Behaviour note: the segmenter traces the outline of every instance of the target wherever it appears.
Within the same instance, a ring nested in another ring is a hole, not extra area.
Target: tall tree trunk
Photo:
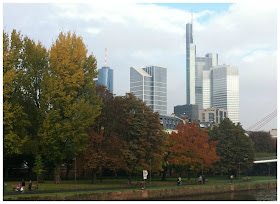
[[[132,177],[132,173],[130,172],[128,172],[128,184],[131,184]]]
[[[99,178],[101,183],[102,181],[103,178],[102,177],[103,169],[101,167],[99,170]]]
[[[197,182],[197,172],[195,170],[195,182]]]
[[[170,167],[170,176],[172,176],[172,167]]]
[[[96,184],[96,173],[97,173],[96,169],[93,169],[92,172],[92,184]]]
[[[166,176],[168,168],[166,167],[165,166],[163,173],[162,171],[162,175],[161,179],[162,181],[166,181]]]
[[[72,166],[71,165],[67,165],[66,174],[66,178],[68,181],[69,177],[69,173],[71,169]]]
[[[8,167],[5,167],[5,178],[8,179]]]

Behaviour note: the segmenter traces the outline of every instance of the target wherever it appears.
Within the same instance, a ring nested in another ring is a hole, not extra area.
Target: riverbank
[[[262,182],[251,182],[231,184],[218,184],[200,185],[192,186],[188,185],[179,187],[178,186],[164,187],[157,187],[143,190],[127,189],[106,191],[106,190],[97,191],[79,192],[52,193],[48,194],[20,195],[14,196],[4,196],[4,200],[100,200],[161,200],[173,198],[179,198],[183,196],[193,195],[208,194],[231,192],[244,191],[249,190],[264,189],[277,188],[277,181],[266,181]]]

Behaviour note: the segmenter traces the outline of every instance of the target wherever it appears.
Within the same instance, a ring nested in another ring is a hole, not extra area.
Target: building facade
[[[193,43],[193,30],[192,23],[188,23],[187,25],[186,23],[186,104],[195,104],[195,63],[196,51],[196,47]]]
[[[201,122],[218,123],[218,124],[220,123],[226,118],[228,114],[227,110],[223,109],[215,108],[209,108],[207,109],[203,109],[199,110],[199,121]]]
[[[218,55],[215,53],[209,53],[204,56],[206,57],[196,57],[195,66],[195,102],[196,100],[195,104],[199,106],[197,107],[200,109],[204,108],[204,95],[203,93],[207,93],[207,91],[205,92],[203,92],[203,84],[204,82],[203,71],[208,71],[213,67],[217,66],[218,64]],[[205,95],[206,99],[205,100],[208,101],[209,99],[207,94]]]
[[[222,65],[210,69],[211,73],[210,75],[211,81],[211,107],[219,108],[224,109],[228,111],[228,117],[232,122],[237,123],[239,122],[239,75],[238,68],[236,67],[232,67],[229,65]]]
[[[177,126],[180,122],[183,122],[183,119],[181,119],[173,115],[169,116],[165,115],[160,115],[160,122],[162,126],[164,129],[175,130]]]
[[[192,121],[197,121],[198,119],[198,106],[196,105],[189,104],[189,105],[187,104],[185,105],[179,105],[174,107],[174,114],[178,117],[182,118],[183,119],[190,119]]]
[[[112,93],[113,93],[113,70],[108,67],[103,67],[100,69],[98,69],[99,75],[98,73],[98,78],[97,83],[101,85],[106,86],[108,90]]]
[[[130,92],[134,94],[138,98],[146,102],[147,105],[150,106],[153,112],[157,112],[160,114],[167,115],[167,69],[162,67],[154,66],[148,66],[144,68],[138,68],[130,67]]]

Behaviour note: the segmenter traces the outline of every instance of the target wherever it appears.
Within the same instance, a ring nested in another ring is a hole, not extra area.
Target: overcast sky
[[[11,33],[12,29],[20,30],[22,34],[27,36],[36,41],[41,41],[48,49],[56,39],[60,31],[71,31],[82,37],[88,49],[90,55],[92,53],[96,56],[99,69],[104,65],[105,48],[107,48],[107,65],[114,69],[114,94],[123,95],[129,91],[129,85],[130,67],[144,67],[148,65],[155,65],[167,68],[168,78],[168,113],[171,114],[175,105],[182,105],[186,103],[185,90],[186,77],[185,52],[185,24],[191,20],[191,9],[193,9],[193,16],[194,42],[197,48],[197,56],[203,56],[210,52],[219,53],[219,64],[228,64],[239,67],[240,91],[240,121],[245,129],[250,127],[273,111],[277,109],[277,10],[272,4],[217,4],[182,4],[147,4],[123,3],[68,4],[34,4],[4,3],[3,8],[3,25],[5,32]],[[277,128],[277,121],[275,117],[273,120],[261,129],[266,130]]]

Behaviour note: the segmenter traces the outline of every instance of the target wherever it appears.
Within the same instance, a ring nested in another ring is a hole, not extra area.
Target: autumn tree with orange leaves
[[[168,139],[169,148],[170,156],[169,163],[176,167],[190,167],[187,169],[196,173],[200,171],[203,167],[204,171],[208,171],[212,166],[215,162],[219,161],[219,157],[216,154],[216,147],[217,141],[208,142],[208,134],[207,130],[201,130],[197,123],[185,123],[187,124],[180,123],[177,127],[178,133],[172,132]]]

